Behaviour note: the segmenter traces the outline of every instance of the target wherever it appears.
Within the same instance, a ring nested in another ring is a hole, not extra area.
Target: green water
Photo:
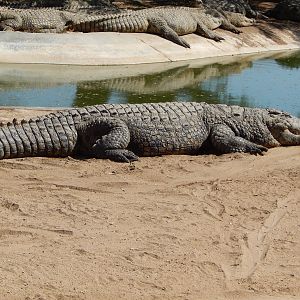
[[[0,65],[0,106],[56,107],[62,107],[81,106],[102,103],[132,103],[178,101],[204,101],[210,103],[218,103],[233,104],[252,107],[270,107],[285,110],[300,117],[300,52],[292,53],[288,52],[262,56],[256,56],[220,58],[213,60],[206,64],[202,61],[198,61],[140,66],[114,67],[82,67],[60,66]]]

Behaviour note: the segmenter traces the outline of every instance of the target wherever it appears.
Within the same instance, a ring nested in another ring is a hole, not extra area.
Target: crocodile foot
[[[111,150],[104,150],[102,154],[101,152],[101,158],[107,158],[113,161],[122,162],[131,162],[136,161],[140,158],[132,152],[128,150],[124,149],[113,149]]]
[[[258,154],[260,155],[264,155],[264,152],[267,152],[268,150],[269,149],[263,146],[252,143],[250,143],[246,145],[245,150],[244,152],[248,152],[248,153],[256,155]]]
[[[236,34],[238,34],[242,33],[242,31],[236,28],[231,30],[233,31],[232,32]]]
[[[212,39],[217,42],[219,42],[226,39],[224,39],[224,38],[218,35],[214,35]]]

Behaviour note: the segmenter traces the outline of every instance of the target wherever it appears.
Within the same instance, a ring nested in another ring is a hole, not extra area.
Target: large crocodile
[[[253,25],[254,20],[248,18],[241,14],[229,12],[225,12],[214,9],[179,7],[159,7],[135,11],[131,11],[119,14],[108,15],[97,17],[92,16],[86,20],[77,22],[71,22],[69,26],[71,30],[83,32],[96,32],[100,31],[121,32],[133,33],[140,32],[145,32],[159,35],[160,36],[189,49],[190,45],[180,36],[191,33],[195,33],[216,41],[224,40],[220,36],[212,31],[219,27],[232,32],[237,33],[242,32],[236,26],[240,27]]]
[[[269,148],[279,146],[300,145],[300,119],[292,116],[287,113],[274,110],[221,105],[211,105],[204,103],[191,103],[128,104],[118,105],[108,104],[69,109],[19,122],[15,121],[0,126],[0,159],[33,156],[54,156],[81,155],[127,162],[137,160],[139,156],[150,156],[172,154],[198,154],[203,149],[217,153],[246,152],[257,154],[262,154]]]
[[[126,32],[145,32],[157,34],[182,46],[187,47],[191,46],[179,35],[182,35],[194,32],[208,38],[219,41],[224,39],[212,31],[219,27],[237,33],[242,32],[235,26],[248,26],[253,25],[254,21],[240,14],[228,12],[222,12],[215,9],[192,8],[184,7],[168,8],[162,7],[135,11],[131,11],[119,14],[111,14],[100,16],[96,16],[71,12],[48,8],[40,9],[13,9],[0,7],[0,30],[17,30],[31,32],[63,32],[70,30],[85,32],[105,31]]]

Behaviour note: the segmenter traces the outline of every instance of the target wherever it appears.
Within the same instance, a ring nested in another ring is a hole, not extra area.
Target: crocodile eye
[[[279,114],[283,113],[277,110],[268,110],[269,114],[272,115],[281,115]]]

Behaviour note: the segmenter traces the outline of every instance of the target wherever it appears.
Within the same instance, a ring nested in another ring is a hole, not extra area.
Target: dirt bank
[[[144,158],[132,165],[92,159],[80,161],[70,158],[30,158],[0,161],[0,183],[1,187],[0,204],[0,289],[1,299],[250,299],[300,299],[300,229],[299,225],[300,213],[299,199],[300,195],[300,147],[271,149],[263,158],[244,154],[234,154],[219,156],[176,156]],[[38,114],[34,110],[0,110],[0,120]]]

